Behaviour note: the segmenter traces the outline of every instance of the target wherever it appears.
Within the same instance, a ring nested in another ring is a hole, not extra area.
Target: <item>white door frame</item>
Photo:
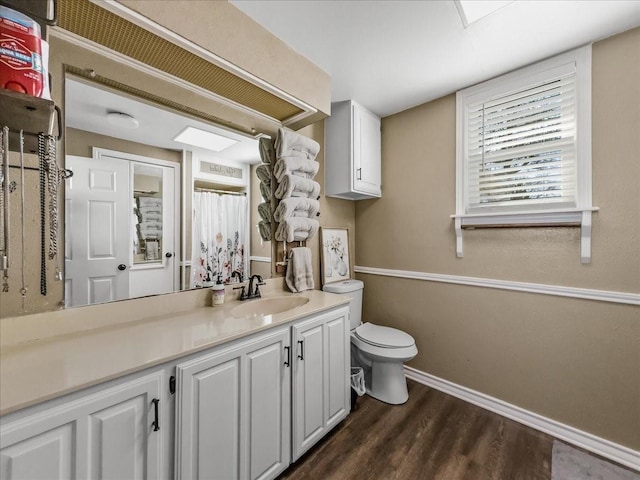
[[[173,212],[174,220],[174,229],[173,236],[174,252],[172,252],[174,256],[173,289],[174,292],[180,290],[180,279],[179,275],[180,269],[180,260],[178,252],[182,253],[182,248],[180,232],[182,228],[180,218],[180,204],[182,203],[181,188],[181,166],[179,163],[123,152],[96,147],[92,147],[92,157],[97,160],[101,160],[103,156],[114,157],[135,162],[164,167],[174,168],[174,197],[175,199]],[[130,248],[130,265],[133,265],[133,254]],[[133,198],[133,192],[131,192],[131,198]],[[175,247],[180,246],[180,248]]]

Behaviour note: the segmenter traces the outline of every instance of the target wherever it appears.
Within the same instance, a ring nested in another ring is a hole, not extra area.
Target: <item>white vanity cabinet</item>
[[[292,328],[294,350],[293,393],[293,461],[296,460],[331,429],[347,416],[350,410],[350,360],[349,311],[347,307],[337,311],[331,312],[294,324]]]
[[[325,194],[328,196],[354,200],[381,197],[381,121],[379,117],[353,101],[332,103],[332,115],[325,120]]]
[[[168,416],[160,411],[167,403],[162,394],[164,372],[158,371],[63,403],[25,415],[18,413],[7,417],[0,430],[0,476],[3,480],[62,479],[88,478],[95,479],[145,479],[170,478],[162,473],[166,468],[163,463],[163,450],[171,440],[173,429],[168,427]]]
[[[278,328],[249,340],[216,349],[177,366],[176,472],[179,479],[259,479],[274,478],[290,464],[290,370],[291,372],[290,328]]]

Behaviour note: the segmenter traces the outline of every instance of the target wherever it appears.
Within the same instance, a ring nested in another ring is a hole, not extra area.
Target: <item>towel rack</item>
[[[275,263],[276,267],[280,266],[281,267],[286,267],[288,263],[287,247],[287,243],[286,241],[282,241],[283,247],[283,260]],[[299,247],[303,247],[303,242],[306,246],[306,241],[297,241]],[[292,243],[297,243],[295,242],[289,242]]]

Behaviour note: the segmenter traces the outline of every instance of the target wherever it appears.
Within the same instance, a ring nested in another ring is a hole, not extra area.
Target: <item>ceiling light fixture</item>
[[[454,2],[465,29],[472,23],[491,14],[510,3],[511,3],[515,0],[454,0]]]
[[[221,151],[238,142],[237,140],[214,133],[189,126],[184,129],[181,133],[176,136],[173,140],[182,143],[218,152]]]
[[[111,124],[118,127],[122,128],[133,129],[138,128],[139,122],[136,118],[128,114],[121,112],[115,111],[111,111],[107,113],[107,121]]]

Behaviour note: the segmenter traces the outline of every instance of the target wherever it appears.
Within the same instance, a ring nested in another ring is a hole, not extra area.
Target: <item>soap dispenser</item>
[[[212,293],[212,306],[216,306],[224,304],[225,291],[225,287],[221,280],[221,277],[219,276],[216,283],[211,287]]]

